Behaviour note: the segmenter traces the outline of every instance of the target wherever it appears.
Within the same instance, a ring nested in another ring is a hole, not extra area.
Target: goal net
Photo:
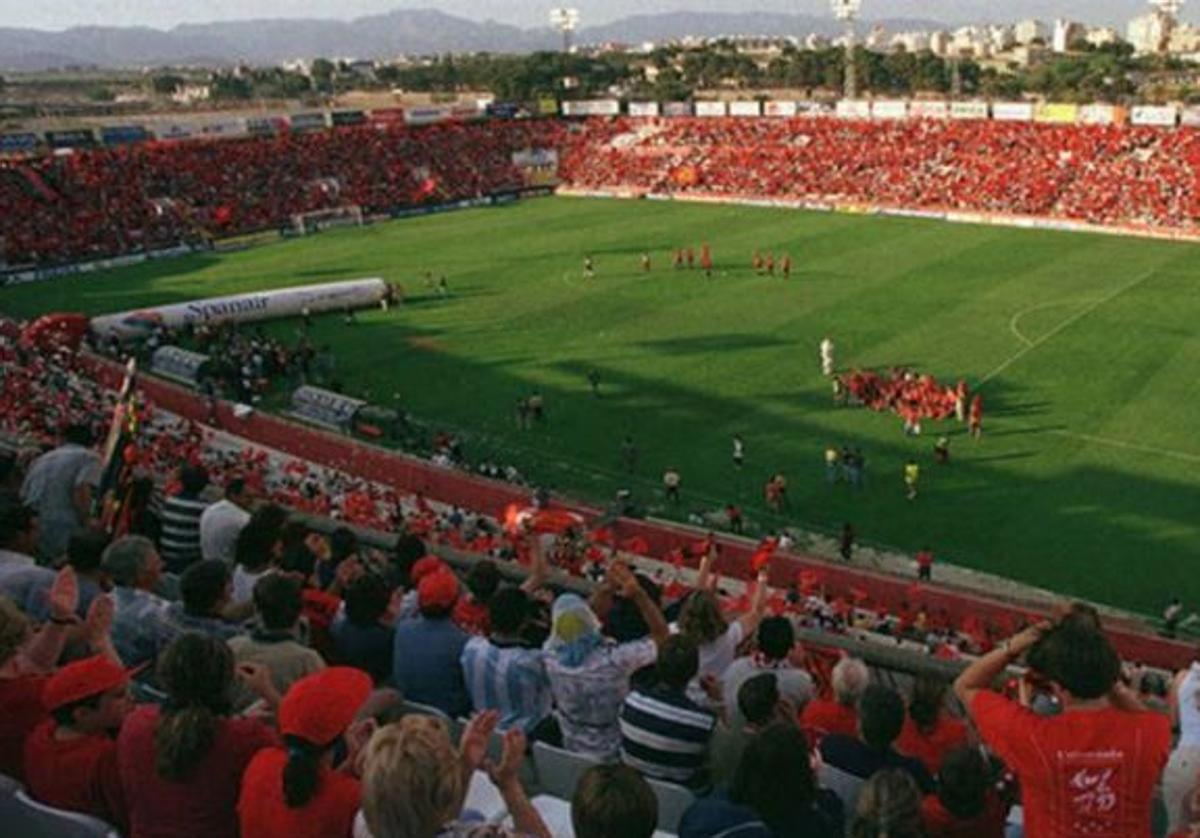
[[[362,226],[364,222],[364,216],[361,207],[356,204],[300,213],[292,216],[292,224],[293,232],[297,235],[304,236],[319,232],[326,229],[345,226]]]

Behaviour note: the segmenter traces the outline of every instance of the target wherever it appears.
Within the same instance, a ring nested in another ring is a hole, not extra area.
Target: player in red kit
[[[969,430],[972,437],[978,440],[982,434],[982,420],[983,412],[981,395],[976,393],[971,401],[969,415]]]
[[[780,266],[783,278],[789,280],[792,266],[790,255],[785,253],[782,257]]]
[[[701,252],[700,257],[701,267],[704,271],[707,278],[711,278],[713,265],[712,260],[710,247],[708,243],[704,242],[701,246]]]

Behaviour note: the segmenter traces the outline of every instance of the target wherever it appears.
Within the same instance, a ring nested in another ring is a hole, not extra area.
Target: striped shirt
[[[635,690],[627,696],[621,713],[620,726],[622,738],[621,756],[623,762],[648,777],[688,785],[702,785],[708,745],[717,723],[714,714],[691,701],[684,693],[658,686],[648,690]]]
[[[499,728],[519,727],[528,734],[551,712],[551,693],[541,650],[512,645],[497,644],[487,637],[473,637],[466,645],[460,658],[466,685],[474,710],[496,709],[501,713]]]
[[[171,572],[181,573],[187,566],[201,559],[199,523],[202,514],[209,504],[199,498],[190,499],[177,495],[164,499],[161,510],[161,530],[159,538],[161,556]]]

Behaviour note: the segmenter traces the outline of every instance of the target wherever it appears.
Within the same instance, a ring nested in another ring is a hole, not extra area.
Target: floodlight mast
[[[845,65],[844,97],[850,101],[858,98],[858,87],[855,60],[855,44],[856,40],[855,23],[861,12],[862,0],[831,0],[832,9],[836,18],[844,22],[846,26],[845,45],[846,54]],[[1173,0],[1162,0],[1167,3]]]
[[[563,37],[563,53],[570,53],[572,48],[572,37],[578,27],[580,14],[578,10],[573,8],[555,8],[550,11],[550,25],[561,32]]]

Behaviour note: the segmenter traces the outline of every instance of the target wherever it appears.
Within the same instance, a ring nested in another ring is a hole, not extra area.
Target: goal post
[[[296,235],[304,236],[316,233],[329,228],[348,226],[364,226],[364,214],[361,207],[357,205],[348,205],[294,214],[292,218],[292,230]]]

